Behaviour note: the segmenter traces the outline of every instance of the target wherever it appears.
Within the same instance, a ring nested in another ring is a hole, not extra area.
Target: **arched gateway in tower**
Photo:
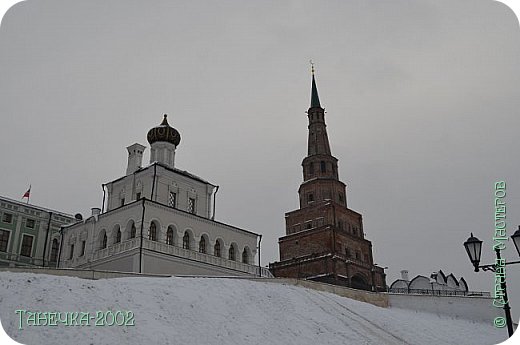
[[[280,261],[269,264],[270,271],[277,277],[303,278],[361,289],[377,291],[386,290],[385,274],[383,268],[373,264],[372,243],[364,238],[362,215],[347,207],[346,185],[339,180],[337,160],[331,153],[325,122],[325,112],[320,103],[315,79],[314,70],[312,75],[311,104],[308,110],[308,155],[302,160],[303,182],[298,189],[300,205],[300,209],[286,213],[286,235],[279,239]]]

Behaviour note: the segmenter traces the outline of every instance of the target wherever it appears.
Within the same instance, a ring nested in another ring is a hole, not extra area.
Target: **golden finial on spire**
[[[314,64],[312,60],[313,59],[309,60],[311,67],[311,72],[313,76],[315,72],[314,65]]]

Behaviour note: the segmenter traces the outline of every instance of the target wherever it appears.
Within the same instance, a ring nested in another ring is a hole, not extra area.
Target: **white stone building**
[[[485,296],[489,296],[489,292],[483,292],[469,291],[467,283],[462,276],[458,281],[452,273],[447,276],[440,270],[431,274],[430,278],[420,275],[418,275],[409,281],[407,270],[401,270],[401,278],[394,281],[389,288],[389,292],[395,293],[418,294],[445,295],[460,295]]]
[[[59,260],[59,268],[69,267],[134,272],[185,275],[240,275],[271,276],[268,270],[255,265],[255,258],[261,235],[214,220],[215,194],[219,187],[185,171],[174,168],[175,152],[180,142],[180,136],[177,130],[168,125],[166,114],[162,123],[148,132],[147,139],[151,146],[150,164],[142,168],[142,160],[145,146],[136,143],[128,147],[128,164],[125,176],[103,185],[104,194],[102,210],[94,207],[91,216],[83,221],[63,228],[62,233]]]

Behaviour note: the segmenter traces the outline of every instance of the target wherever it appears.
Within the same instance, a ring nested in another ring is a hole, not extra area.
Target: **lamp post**
[[[520,225],[519,228],[511,237],[512,238],[515,245],[516,249],[520,256]]]
[[[480,265],[482,242],[471,233],[471,236],[464,242],[464,246],[471,262],[473,264],[475,272],[479,272],[479,270],[496,272],[496,264]],[[505,303],[503,308],[505,313],[509,337],[513,336],[513,327],[509,303],[507,293],[507,288],[505,279],[505,275],[504,278],[501,282],[501,288],[504,292],[504,299]],[[514,243],[518,253],[520,256],[520,225],[519,228],[511,237]],[[495,251],[497,262],[501,262],[501,256],[500,249],[496,246]],[[512,262],[506,262],[505,265],[519,264],[520,261],[514,261]]]

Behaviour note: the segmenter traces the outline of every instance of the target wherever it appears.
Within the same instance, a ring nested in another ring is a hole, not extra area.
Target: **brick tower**
[[[368,290],[386,290],[384,269],[373,264],[372,243],[364,238],[362,215],[347,207],[346,185],[339,180],[337,159],[331,153],[325,122],[325,110],[321,107],[313,69],[310,107],[308,111],[308,154],[303,160],[303,182],[298,189],[300,206],[298,210],[286,213],[286,235],[279,239],[280,261],[270,264],[270,270],[277,277],[303,278]]]

